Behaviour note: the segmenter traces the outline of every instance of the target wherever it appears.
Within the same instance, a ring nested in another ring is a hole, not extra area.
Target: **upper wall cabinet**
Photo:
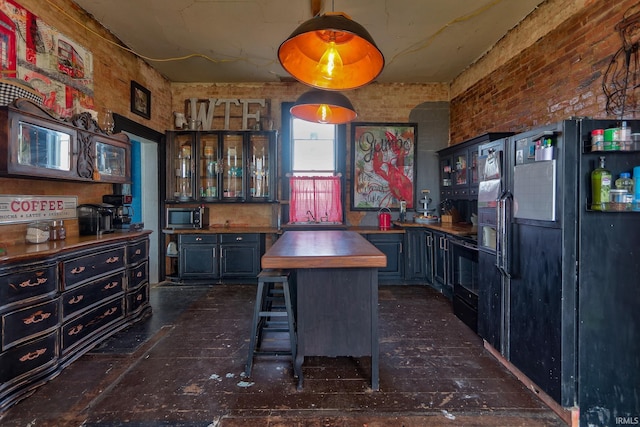
[[[167,183],[166,198],[168,202],[271,202],[275,200],[276,188],[275,184],[276,170],[276,131],[167,131]]]
[[[125,134],[109,135],[102,131],[88,113],[82,113],[74,116],[67,121],[57,119],[35,104],[25,99],[18,99],[8,106],[0,106],[0,173],[5,176],[61,179],[91,182],[130,183],[131,153],[129,138]]]
[[[479,182],[478,157],[480,144],[506,137],[512,135],[511,133],[488,133],[438,151],[440,170],[440,196],[441,200],[448,199],[468,199],[472,200],[477,199]]]

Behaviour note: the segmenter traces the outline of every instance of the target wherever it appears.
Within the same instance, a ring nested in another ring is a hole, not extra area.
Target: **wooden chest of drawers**
[[[40,254],[31,247],[25,247],[26,254],[17,254],[14,259],[0,256],[0,412],[20,399],[30,394],[34,387],[45,382],[97,344],[149,313],[148,232],[131,232],[96,238],[68,238],[64,245],[42,244]]]

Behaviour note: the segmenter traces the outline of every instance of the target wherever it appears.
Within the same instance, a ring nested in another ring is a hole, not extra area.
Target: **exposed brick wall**
[[[171,97],[168,81],[145,63],[133,55],[108,43],[105,39],[115,41],[114,37],[74,3],[69,0],[56,0],[52,3],[41,0],[15,0],[22,6],[51,26],[91,51],[93,55],[94,75],[94,102],[96,111],[101,112],[106,108],[156,130],[163,132],[171,118]],[[0,194],[51,195],[67,195],[78,196],[78,204],[101,202],[103,194],[112,193],[112,186],[108,184],[94,184],[67,182],[55,180],[37,180],[6,178],[0,176]],[[134,80],[151,90],[151,102],[152,119],[147,120],[130,112],[130,80]],[[0,246],[10,245],[23,241],[26,229],[26,223],[9,225],[0,225]],[[77,234],[77,220],[65,221],[68,235]],[[82,27],[79,23],[98,33],[98,36]]]
[[[428,101],[448,101],[449,97],[448,85],[439,83],[431,84],[374,84],[343,93],[352,103],[358,114],[356,121],[394,122],[407,122],[413,107]],[[277,128],[281,122],[280,106],[282,102],[293,102],[302,94],[311,88],[299,83],[246,83],[242,84],[230,83],[173,83],[171,87],[172,97],[172,111],[185,112],[185,101],[193,97],[201,99],[214,98],[262,98],[271,100],[271,116]],[[215,115],[221,114],[216,110]],[[172,123],[167,124],[171,129]]]
[[[519,132],[530,128],[575,116],[587,116],[595,118],[606,118],[605,98],[602,88],[602,77],[613,55],[621,46],[621,39],[615,27],[630,6],[637,4],[636,0],[613,1],[593,1],[564,23],[501,67],[451,100],[451,143],[455,144],[482,133],[500,131]]]

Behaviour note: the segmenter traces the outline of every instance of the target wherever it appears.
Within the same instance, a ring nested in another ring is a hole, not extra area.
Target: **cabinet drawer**
[[[62,297],[62,313],[64,320],[94,305],[119,293],[124,291],[124,272],[120,272],[82,285],[65,292]]]
[[[217,234],[183,234],[179,236],[179,244],[217,244]]]
[[[240,234],[233,233],[229,234],[220,234],[220,241],[222,244],[231,243],[259,243],[259,234],[253,233],[246,233]]]
[[[119,247],[113,249],[76,258],[64,261],[63,274],[64,272],[64,287],[68,289],[94,277],[124,268],[125,262],[125,247]]]
[[[0,353],[0,383],[7,383],[30,372],[53,365],[57,361],[58,355],[58,333],[55,331],[39,339],[16,347],[6,352]]]
[[[136,290],[127,294],[126,301],[127,306],[126,310],[127,316],[138,311],[148,305],[149,299],[149,284],[147,283]]]
[[[127,264],[130,265],[138,263],[147,259],[148,257],[148,240],[144,239],[146,240],[130,244],[127,248]]]
[[[70,349],[87,341],[91,338],[97,338],[99,333],[111,324],[115,323],[124,318],[124,296],[105,303],[93,309],[73,320],[64,324],[61,331],[62,335],[62,352],[64,356],[69,353]]]
[[[56,327],[59,323],[59,306],[58,299],[35,305],[24,309],[11,312],[2,316],[2,349],[5,350],[51,329]]]
[[[28,265],[23,268],[17,268],[5,274],[0,275],[0,307],[10,305],[17,302],[33,298],[57,291],[57,280],[58,272],[57,263],[51,262],[49,263]]]
[[[132,290],[138,287],[143,283],[148,282],[148,262],[144,262],[133,268],[128,271],[128,282],[127,289]]]

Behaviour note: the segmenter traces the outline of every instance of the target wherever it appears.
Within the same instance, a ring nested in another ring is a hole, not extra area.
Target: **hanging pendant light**
[[[364,86],[378,77],[384,66],[384,57],[365,28],[343,13],[331,12],[311,19],[301,24],[278,48],[278,57],[283,68],[299,81],[319,89],[336,90],[347,90]]]
[[[336,124],[343,124],[351,121],[355,119],[357,114],[353,106],[347,97],[337,92],[313,89],[303,94],[299,97],[290,111],[293,116],[310,122]]]

